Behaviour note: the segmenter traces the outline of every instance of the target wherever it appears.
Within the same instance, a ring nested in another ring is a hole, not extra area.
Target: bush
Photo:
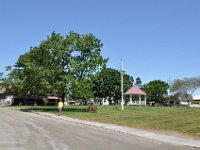
[[[96,113],[98,109],[97,110],[97,106],[91,105],[88,107],[88,112],[91,112]]]
[[[48,104],[48,100],[46,99],[41,100],[44,102],[44,106],[46,106]]]

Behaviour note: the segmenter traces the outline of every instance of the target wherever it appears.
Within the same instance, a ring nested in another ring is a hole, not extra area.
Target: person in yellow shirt
[[[63,102],[60,100],[58,104],[59,115],[62,111],[63,107]]]

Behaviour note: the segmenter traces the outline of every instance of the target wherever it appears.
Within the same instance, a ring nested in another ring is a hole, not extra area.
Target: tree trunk
[[[64,105],[66,92],[62,92],[61,99],[63,103],[63,111],[64,109]]]
[[[112,98],[109,97],[109,105],[113,104],[112,103]]]
[[[62,103],[63,101],[64,103],[66,93],[64,91],[61,96]]]

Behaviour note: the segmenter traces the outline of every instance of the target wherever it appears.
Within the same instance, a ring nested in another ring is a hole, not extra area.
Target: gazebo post
[[[130,103],[132,104],[133,103],[132,100],[132,95],[130,93]]]
[[[144,95],[145,107],[146,105],[146,95]]]
[[[143,104],[141,102],[141,95],[139,95],[139,105]]]

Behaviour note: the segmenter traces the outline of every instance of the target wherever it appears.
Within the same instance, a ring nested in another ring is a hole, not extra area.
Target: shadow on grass
[[[57,109],[55,108],[44,108],[46,107],[42,108],[43,107],[39,108],[33,108],[35,107],[31,108],[21,108],[20,111],[27,112],[37,111],[42,112],[50,112],[57,111]]]
[[[55,107],[50,108],[52,107],[42,107],[36,108],[38,107],[34,107],[32,108],[21,108],[20,111],[27,112],[31,112],[35,111],[42,112],[58,112],[58,109]],[[88,109],[86,108],[64,108],[63,112],[88,112]]]
[[[86,108],[66,108],[62,111],[71,112],[88,112],[88,109]]]

